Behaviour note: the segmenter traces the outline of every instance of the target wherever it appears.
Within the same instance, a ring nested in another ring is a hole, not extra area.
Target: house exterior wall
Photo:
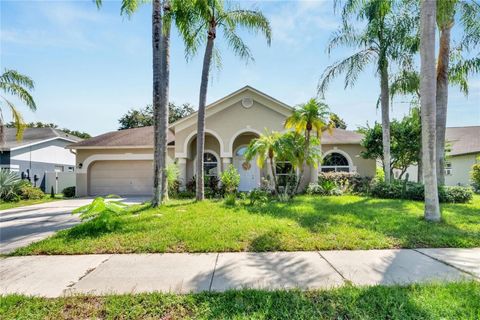
[[[451,163],[452,171],[452,175],[445,175],[445,181],[446,185],[462,185],[467,186],[471,184],[470,175],[470,171],[472,170],[472,166],[476,163],[476,157],[480,155],[480,154],[464,154],[466,155],[453,156],[448,158],[447,161]]]
[[[75,165],[75,155],[65,148],[66,145],[71,144],[71,142],[59,139],[57,139],[10,151],[10,162],[9,164],[11,169],[27,176],[28,175],[33,185],[39,187],[44,191],[47,192],[45,184],[45,172],[59,170],[67,172],[74,169]]]
[[[470,174],[472,167],[476,162],[476,158],[480,155],[480,153],[477,154],[473,153],[471,154],[467,154],[452,156],[448,156],[447,162],[451,162],[451,175],[445,175],[445,185],[450,186],[454,186],[458,185],[463,186],[467,186],[471,185]],[[409,181],[417,181],[418,166],[410,166],[406,171],[409,175]]]
[[[376,172],[376,161],[371,159],[365,159],[360,156],[360,154],[364,149],[362,146],[354,144],[341,144],[337,145],[322,145],[322,151],[324,155],[329,152],[342,151],[348,154],[353,165],[353,170],[357,172],[361,176],[374,177]]]

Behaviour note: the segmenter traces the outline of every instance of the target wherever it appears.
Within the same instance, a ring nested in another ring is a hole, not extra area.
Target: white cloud
[[[333,31],[338,25],[337,21],[333,16],[333,5],[331,1],[311,0],[303,1],[279,1],[271,2],[271,13],[269,17],[272,25],[272,29],[275,40],[281,41],[291,45],[307,44],[313,40],[323,31]]]

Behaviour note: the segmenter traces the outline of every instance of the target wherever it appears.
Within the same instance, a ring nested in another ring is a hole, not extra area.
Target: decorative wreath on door
[[[246,171],[250,170],[251,166],[251,164],[249,162],[245,161],[244,163],[243,161],[242,168]]]

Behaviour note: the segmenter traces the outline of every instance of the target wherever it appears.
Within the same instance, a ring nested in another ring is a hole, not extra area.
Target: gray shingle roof
[[[6,151],[24,146],[33,144],[40,143],[46,140],[51,140],[57,138],[65,140],[74,142],[83,140],[82,139],[73,135],[69,134],[57,129],[51,128],[26,128],[23,134],[22,140],[18,141],[16,138],[16,128],[5,128],[5,144],[0,147],[0,151]]]
[[[457,155],[473,153],[480,153],[480,126],[469,126],[467,127],[451,127],[447,128],[446,133],[447,148],[451,151],[447,154],[452,156]]]
[[[104,147],[143,147],[153,147],[154,139],[154,133],[153,126],[147,126],[145,127],[128,129],[110,132],[67,146],[72,149],[79,148],[87,148],[91,147],[95,148]],[[174,135],[169,129],[168,142],[170,144],[174,143]]]
[[[153,147],[153,127],[151,126],[143,127],[109,132],[80,142],[67,146],[72,149],[79,148],[97,148],[104,147],[108,148],[123,147]],[[332,135],[327,132],[323,133],[322,142],[324,144],[359,144],[363,136],[360,134],[353,131],[338,129],[334,129]],[[175,141],[175,136],[169,129],[168,144],[173,145]]]

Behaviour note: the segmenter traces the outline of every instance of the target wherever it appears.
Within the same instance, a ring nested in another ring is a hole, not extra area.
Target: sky
[[[94,135],[118,129],[118,118],[132,108],[142,107],[152,102],[151,5],[145,4],[130,18],[120,16],[120,1],[105,1],[103,6],[99,11],[93,1],[18,1],[0,0],[0,69],[14,69],[31,77],[35,82],[34,98],[39,109],[34,113],[20,106],[26,121],[40,121],[57,124],[62,128],[84,131]],[[332,0],[304,1],[245,1],[239,2],[242,7],[260,9],[272,24],[272,43],[269,47],[263,37],[244,32],[240,33],[253,53],[255,61],[246,63],[235,56],[217,39],[223,58],[223,68],[212,73],[208,90],[208,104],[244,86],[249,85],[292,106],[302,103],[317,95],[317,85],[323,70],[329,65],[351,53],[351,49],[337,49],[329,56],[325,50],[332,32],[339,26],[339,19],[334,13]],[[359,78],[355,87],[344,89],[343,75],[331,84],[325,96],[325,101],[333,111],[346,121],[349,130],[380,120],[380,112],[376,108],[379,91],[379,82],[373,68],[367,68]],[[171,42],[171,61],[170,100],[179,104],[188,102],[197,107],[200,84],[202,49],[197,57],[186,62],[182,41],[174,31]],[[456,88],[450,88],[447,126],[480,125],[480,75],[470,78],[470,93],[467,98]],[[391,110],[391,118],[400,118],[410,110],[407,97],[394,100]],[[459,32],[454,28],[454,36]]]

